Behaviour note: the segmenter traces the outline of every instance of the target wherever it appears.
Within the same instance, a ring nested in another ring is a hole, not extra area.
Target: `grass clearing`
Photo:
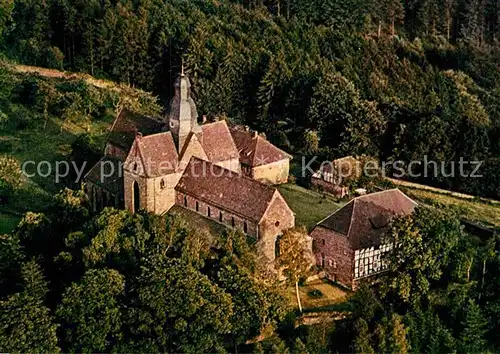
[[[316,311],[332,311],[336,310],[338,311],[345,310],[347,303],[346,303],[349,293],[345,290],[323,279],[318,279],[299,287],[299,292],[301,300],[302,306],[305,312]],[[287,295],[293,307],[298,308],[296,297],[295,288],[294,286],[287,288]],[[311,296],[311,291],[315,290],[319,290],[322,294],[322,296],[318,297]]]
[[[9,214],[1,213],[0,214],[0,234],[9,234],[16,228],[18,224],[21,219],[21,217]]]
[[[426,190],[411,188],[401,188],[404,192],[417,201],[439,207],[441,205],[454,209],[461,215],[468,220],[475,221],[488,226],[500,227],[500,204],[493,204],[472,199],[465,199],[453,196]]]
[[[278,185],[278,189],[285,199],[290,207],[296,215],[296,225],[299,226],[303,225],[310,229],[316,225],[320,221],[344,205],[342,202],[338,202],[330,196],[293,184]]]

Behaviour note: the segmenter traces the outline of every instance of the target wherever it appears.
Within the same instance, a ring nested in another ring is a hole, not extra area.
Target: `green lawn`
[[[71,145],[78,135],[87,131],[83,125],[78,125],[67,121],[61,130],[62,121],[58,118],[51,116],[44,129],[44,121],[40,114],[28,109],[21,105],[10,105],[10,114],[25,117],[27,125],[21,128],[7,125],[0,127],[0,153],[16,158],[22,166],[23,162],[32,161],[36,164],[46,160],[42,166],[41,172],[45,174],[50,163],[52,175],[45,177],[36,174],[36,168],[34,164],[27,165],[26,172],[35,175],[27,179],[15,198],[11,198],[8,204],[1,207],[0,211],[5,210],[18,212],[33,211],[43,211],[54,194],[65,187],[63,182],[56,183],[54,172],[56,161],[67,161],[71,151]],[[90,133],[103,141],[110,122],[97,120],[91,124]]]
[[[296,225],[299,226],[303,225],[310,229],[320,221],[344,205],[342,202],[338,202],[333,198],[325,194],[322,194],[299,186],[294,184],[287,184],[278,186],[280,192],[296,215]]]
[[[319,279],[298,287],[302,306],[305,312],[328,310],[329,311],[340,310],[345,310],[349,293],[345,290],[325,280]],[[297,308],[298,307],[295,289],[293,286],[287,289],[287,296],[293,308]],[[319,297],[310,296],[311,290],[318,290],[323,294]]]
[[[8,214],[0,213],[0,234],[7,234],[12,232],[13,230],[18,224],[21,218],[20,217]]]

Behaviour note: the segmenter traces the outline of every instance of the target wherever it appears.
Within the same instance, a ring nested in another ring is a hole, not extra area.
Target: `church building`
[[[109,132],[103,157],[85,176],[86,190],[95,212],[107,206],[124,208],[134,213],[141,209],[161,215],[167,212],[176,204],[200,214],[207,218],[239,230],[256,239],[266,258],[273,261],[276,238],[285,230],[294,226],[295,220],[293,213],[280,193],[272,185],[287,182],[291,156],[278,148],[256,133],[244,128],[229,127],[225,120],[199,124],[197,109],[191,94],[191,85],[188,76],[182,73],[175,82],[175,94],[171,101],[169,113],[164,119],[152,118],[124,109],[118,115]]]

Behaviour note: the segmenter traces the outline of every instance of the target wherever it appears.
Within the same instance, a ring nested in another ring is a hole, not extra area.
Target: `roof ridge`
[[[227,125],[229,130],[229,127],[225,119],[221,119],[216,121],[203,124],[202,123],[202,127],[213,125],[221,123],[225,123],[226,127]]]
[[[209,164],[223,170],[227,173],[231,175],[239,177],[252,182],[261,186],[266,189],[273,191],[277,191],[277,188],[268,185],[260,182],[259,181],[249,177],[245,176],[244,174],[235,172],[213,163],[212,162],[201,159],[195,156],[192,156],[189,162],[190,164],[193,159],[201,161],[201,162]]]
[[[365,195],[361,195],[354,198],[352,199],[355,200],[359,200],[363,198],[369,197],[371,196],[380,194],[388,192],[398,191],[403,194],[399,189],[400,188],[392,188],[390,189],[384,190],[367,194]]]
[[[143,135],[142,134],[141,139],[148,139],[154,137],[156,137],[162,135],[172,135],[171,131],[163,131],[165,132],[160,132],[152,134],[147,135]]]
[[[352,209],[351,216],[349,223],[349,227],[347,231],[346,237],[349,239],[350,232],[352,227],[353,220],[355,212],[356,204],[356,198],[354,198],[353,201],[353,205]]]

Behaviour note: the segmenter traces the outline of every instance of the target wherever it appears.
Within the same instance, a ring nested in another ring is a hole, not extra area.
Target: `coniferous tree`
[[[57,346],[58,340],[56,334],[57,326],[49,310],[43,302],[48,291],[47,283],[44,279],[41,267],[33,260],[23,264],[21,272],[22,282],[22,290],[9,296],[4,300],[0,300],[0,322],[3,324],[0,327],[0,350],[3,352],[28,352],[32,351],[43,352],[60,352]]]

